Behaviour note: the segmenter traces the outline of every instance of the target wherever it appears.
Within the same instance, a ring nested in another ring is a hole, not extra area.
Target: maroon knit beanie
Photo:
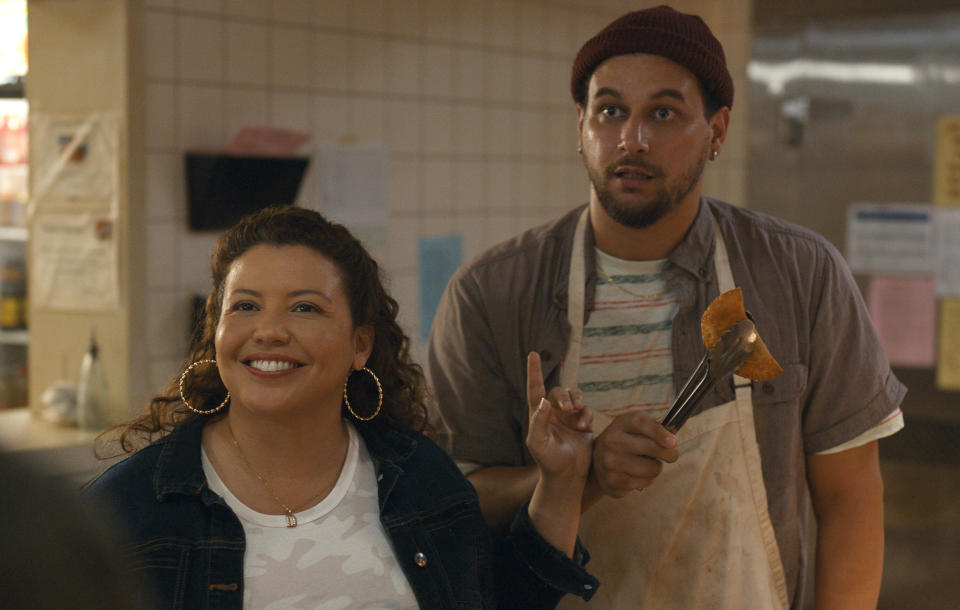
[[[573,63],[571,89],[575,102],[584,103],[588,80],[597,66],[612,56],[636,53],[645,53],[663,56],[684,67],[699,78],[706,91],[722,106],[732,107],[734,89],[731,76],[726,67],[725,56],[721,45],[701,18],[695,15],[681,13],[667,6],[663,5],[629,13],[612,22],[582,46]]]

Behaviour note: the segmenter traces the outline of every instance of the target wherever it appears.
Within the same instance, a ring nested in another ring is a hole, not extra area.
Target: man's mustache
[[[652,177],[660,177],[663,173],[659,167],[650,163],[644,158],[636,156],[624,156],[607,166],[605,172],[608,177],[614,177],[619,169],[624,168],[638,169],[648,174]]]

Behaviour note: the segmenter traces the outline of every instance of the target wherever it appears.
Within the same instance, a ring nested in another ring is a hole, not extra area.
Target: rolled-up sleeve
[[[819,285],[821,290],[811,301],[811,345],[809,363],[810,385],[804,411],[803,428],[804,450],[807,454],[820,452],[845,443],[877,425],[897,409],[906,393],[906,388],[893,374],[862,297],[847,266],[834,247],[827,245],[820,253],[820,263],[816,270],[823,278]]]

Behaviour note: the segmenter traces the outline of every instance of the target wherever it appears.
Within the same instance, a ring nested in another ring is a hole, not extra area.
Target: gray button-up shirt
[[[715,235],[711,212],[726,242],[735,281],[765,343],[785,371],[774,380],[754,383],[755,420],[770,514],[781,550],[791,600],[802,586],[806,455],[836,447],[871,428],[896,409],[907,391],[891,371],[857,287],[841,255],[821,236],[785,221],[704,197],[698,215],[686,236],[669,255],[664,276],[680,303],[671,334],[676,387],[685,382],[704,353],[700,329],[700,315],[719,293],[713,262]],[[552,222],[527,231],[484,252],[463,266],[452,278],[441,300],[429,340],[427,374],[437,401],[432,416],[442,444],[457,459],[489,465],[520,465],[533,463],[523,447],[527,421],[525,357],[531,350],[541,353],[547,389],[558,384],[559,366],[570,332],[566,316],[568,273],[573,234],[582,206]],[[592,311],[596,281],[592,229],[585,234],[586,279],[585,318]],[[700,402],[699,411],[733,400],[733,385],[720,383]]]

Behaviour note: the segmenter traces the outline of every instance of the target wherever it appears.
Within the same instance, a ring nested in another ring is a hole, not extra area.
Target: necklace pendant
[[[287,523],[286,528],[296,528],[298,524],[297,520],[295,516],[292,512],[288,511],[285,514]]]

